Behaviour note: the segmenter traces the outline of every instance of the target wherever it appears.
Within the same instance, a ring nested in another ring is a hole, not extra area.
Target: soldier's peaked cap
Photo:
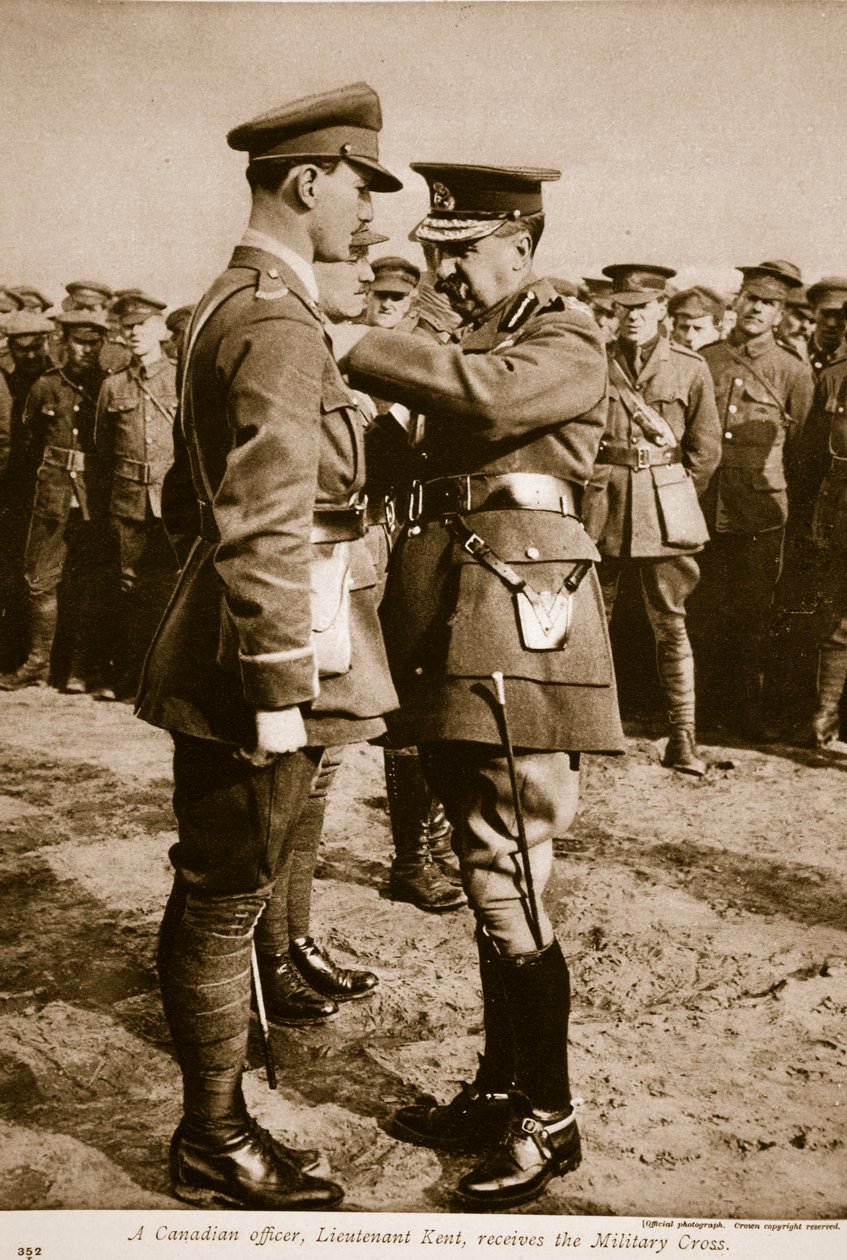
[[[674,269],[659,265],[627,263],[610,265],[602,269],[603,274],[612,280],[612,300],[617,304],[633,306],[645,304],[654,299],[666,296],[666,282],[677,274]]]
[[[670,299],[668,307],[669,313],[673,316],[684,314],[694,318],[702,318],[706,316],[711,316],[716,324],[724,316],[726,303],[723,298],[716,291],[704,286],[695,286],[676,294]]]
[[[125,321],[132,319],[142,322],[156,314],[160,314],[165,308],[167,304],[138,290],[124,292],[114,301],[111,308],[112,312]]]
[[[27,336],[46,335],[54,332],[54,326],[51,320],[42,314],[30,309],[25,309],[11,313],[3,322],[3,329],[7,337],[11,338]]]
[[[751,296],[772,300],[784,300],[790,290],[802,287],[802,278],[799,269],[793,264],[784,260],[771,260],[752,266],[741,266],[737,268],[744,276],[743,290]]]
[[[66,284],[66,291],[72,295],[81,291],[89,291],[101,295],[104,299],[109,300],[113,297],[113,291],[109,286],[97,281],[83,280],[78,280]]]
[[[417,240],[435,243],[469,241],[493,234],[504,222],[538,214],[543,210],[542,187],[544,182],[559,180],[561,171],[551,168],[523,168],[454,164],[419,163],[411,163],[411,169],[421,175],[428,183],[430,195],[430,210],[413,233]]]
[[[420,280],[420,268],[415,264],[399,256],[386,256],[373,261],[371,265],[374,273],[374,279],[369,287],[375,292],[389,292],[410,293],[416,288]]]
[[[277,160],[322,159],[345,160],[368,171],[374,191],[393,192],[402,188],[402,182],[379,164],[377,135],[383,126],[379,98],[367,83],[357,83],[330,91],[295,100],[233,128],[227,135],[228,145],[235,150],[247,152],[251,163]]]
[[[6,291],[16,298],[24,301],[28,298],[36,300],[43,311],[48,309],[54,304],[49,300],[38,290],[30,286],[15,286],[10,288]]]
[[[109,326],[105,318],[91,311],[81,310],[73,310],[60,312],[54,319],[60,325],[66,334],[77,330],[95,331],[101,334],[107,333]]]
[[[808,288],[808,300],[812,306],[825,309],[841,309],[847,299],[847,278],[836,276],[826,276]]]

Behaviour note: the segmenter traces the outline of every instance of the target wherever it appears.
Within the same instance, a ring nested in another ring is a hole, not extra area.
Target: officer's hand
[[[255,767],[260,768],[268,765],[278,756],[296,751],[306,745],[307,737],[300,709],[296,706],[284,709],[268,711],[261,710],[256,712],[256,744],[252,750],[240,749],[238,755]]]

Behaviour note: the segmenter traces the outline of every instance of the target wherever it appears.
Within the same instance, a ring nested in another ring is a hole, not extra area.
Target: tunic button
[[[815,369],[820,370],[823,366],[821,362],[819,361],[815,361],[813,365]]]
[[[735,404],[731,404],[728,408],[729,414],[736,414],[738,409]]]
[[[727,440],[731,440],[733,437],[733,433],[730,431],[726,431],[724,434],[724,438]]]
[[[735,378],[734,383],[735,387],[741,387],[743,384],[743,379],[741,378]]]
[[[843,406],[839,406],[838,408],[838,412],[841,413],[843,413],[845,409]]]
[[[78,404],[73,405],[73,412],[79,412],[80,408]]]
[[[534,546],[529,546],[526,550],[526,557],[531,560],[538,560],[540,556],[539,550]]]
[[[147,438],[146,436],[146,443],[148,446],[152,445],[152,438],[148,436]]]
[[[632,436],[630,439],[630,444],[635,447],[639,445],[639,438],[636,436]]]
[[[273,279],[279,279],[279,274],[278,269],[272,268],[268,270],[268,276]]]
[[[423,667],[415,667],[415,671],[414,671],[417,676],[421,676],[423,673]]]
[[[76,473],[74,470],[70,471],[69,475],[72,479],[76,479],[77,474]]]
[[[79,432],[77,428],[72,429],[72,434],[74,437],[78,436],[78,432]]]
[[[415,525],[410,527],[409,532],[409,536],[418,536],[421,532],[421,526]]]

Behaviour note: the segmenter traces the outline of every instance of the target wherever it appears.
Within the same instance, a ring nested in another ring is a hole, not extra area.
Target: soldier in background
[[[717,292],[704,286],[696,286],[673,295],[668,302],[668,313],[672,321],[671,342],[693,351],[700,351],[704,346],[718,341],[721,336],[721,326],[725,312],[724,301]]]
[[[787,294],[782,318],[776,331],[776,338],[779,344],[799,355],[806,363],[810,362],[809,349],[815,330],[816,323],[814,310],[809,300],[806,286],[800,286]]]
[[[723,713],[731,697],[741,696],[743,726],[748,736],[758,741],[773,736],[763,708],[763,681],[769,658],[768,650],[774,592],[781,573],[788,506],[786,471],[786,446],[796,437],[808,414],[814,387],[810,370],[797,354],[777,344],[773,334],[783,315],[785,297],[802,283],[796,268],[780,261],[739,268],[745,278],[737,303],[738,322],[727,340],[704,348],[703,355],[713,376],[723,439],[720,465],[703,500],[712,539],[701,560],[701,583],[691,606],[691,628],[714,687],[714,700]],[[726,666],[735,667],[736,677],[725,677]]]
[[[163,351],[173,363],[177,362],[184,337],[195,308],[191,305],[185,305],[170,311],[165,320],[166,327],[170,335],[169,339],[163,343]]]
[[[670,732],[663,758],[664,766],[701,777],[707,767],[697,751],[694,659],[686,627],[686,602],[700,579],[696,556],[708,538],[696,497],[703,494],[719,461],[720,432],[711,377],[701,356],[667,339],[660,330],[667,312],[666,281],[676,273],[668,267],[616,264],[603,269],[610,279],[619,325],[618,340],[608,350],[610,375],[608,416],[595,467],[584,497],[584,521],[603,558],[598,570],[607,617],[611,623],[623,569],[637,567],[646,612],[655,637],[657,666]]]
[[[95,698],[106,700],[134,696],[143,657],[166,603],[177,574],[172,553],[162,524],[162,481],[173,460],[173,424],[176,411],[176,368],[161,350],[168,333],[162,314],[166,304],[137,290],[118,298],[112,308],[134,359],[130,368],[106,378],[97,404],[96,447],[110,475],[109,524],[116,545],[118,576],[113,621],[112,677],[101,686]]]
[[[50,309],[54,304],[38,290],[30,286],[13,286],[6,291],[19,301],[22,309],[43,313]]]
[[[79,280],[66,284],[66,296],[62,302],[62,309],[67,312],[77,311],[89,313],[102,319],[106,324],[107,334],[100,352],[100,367],[104,375],[125,370],[132,362],[132,354],[126,346],[109,334],[113,331],[110,321],[110,305],[116,295],[109,286],[99,281]],[[56,345],[57,359],[63,347],[61,342]]]
[[[371,263],[374,277],[369,286],[362,320],[367,326],[387,328],[404,327],[411,311],[421,276],[420,268],[402,257],[386,256]]]
[[[93,446],[97,398],[105,375],[99,362],[108,325],[100,313],[70,311],[56,317],[64,336],[63,367],[50,369],[36,381],[28,395],[23,420],[28,439],[40,465],[25,553],[25,574],[29,599],[29,632],[27,660],[13,673],[0,676],[0,689],[13,690],[46,683],[58,617],[58,588],[62,581],[72,655],[70,671],[64,690],[77,693],[99,684],[106,672],[104,611],[107,586],[107,553],[105,545],[105,480]]]
[[[844,306],[847,301],[847,277],[827,276],[808,287],[807,296],[814,313],[815,327],[808,341],[808,359],[816,379],[824,368],[842,353],[847,318],[844,314]]]
[[[24,406],[29,393],[37,378],[53,366],[47,350],[47,340],[54,330],[52,322],[31,309],[23,309],[9,315],[3,325],[7,334],[11,367],[0,366],[0,541],[0,670],[16,670],[26,654],[27,639],[28,601],[24,572],[24,552],[32,511],[37,461],[27,437],[23,421]]]
[[[618,330],[618,320],[614,304],[611,298],[612,283],[607,277],[582,277],[582,283],[578,292],[579,298],[589,306],[602,333],[604,341],[609,344],[615,340]]]
[[[841,710],[847,676],[847,355],[840,356],[823,368],[818,378],[811,412],[798,442],[796,488],[792,509],[795,528],[812,543],[821,600],[821,639],[818,646],[816,707],[811,722],[811,743],[824,750],[840,738]],[[842,313],[847,318],[847,304]]]

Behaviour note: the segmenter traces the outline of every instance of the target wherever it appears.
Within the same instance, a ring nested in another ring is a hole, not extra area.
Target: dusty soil
[[[559,842],[551,904],[573,976],[572,1060],[587,1154],[579,1172],[554,1183],[529,1213],[825,1217],[845,1215],[845,1014],[847,994],[844,807],[847,760],[789,749],[707,749],[718,763],[701,782],[669,773],[659,766],[660,741],[633,736],[626,759],[585,761],[582,812],[570,837]],[[0,1208],[175,1208],[166,1180],[166,1147],[179,1115],[177,1075],[159,1005],[152,962],[157,923],[169,884],[167,850],[173,838],[167,738],[133,719],[129,709],[43,689],[0,697],[2,884],[0,1031]],[[389,843],[379,752],[352,748],[332,799],[316,889],[314,930],[340,957],[378,970],[382,984],[371,1002],[350,1004],[325,1028],[274,1033],[282,1087],[267,1091],[258,1043],[252,1045],[247,1087],[253,1110],[284,1138],[325,1151],[351,1210],[455,1211],[449,1190],[464,1162],[399,1143],[385,1129],[391,1110],[424,1089],[446,1099],[474,1069],[481,1017],[469,911],[437,918],[385,899]]]

